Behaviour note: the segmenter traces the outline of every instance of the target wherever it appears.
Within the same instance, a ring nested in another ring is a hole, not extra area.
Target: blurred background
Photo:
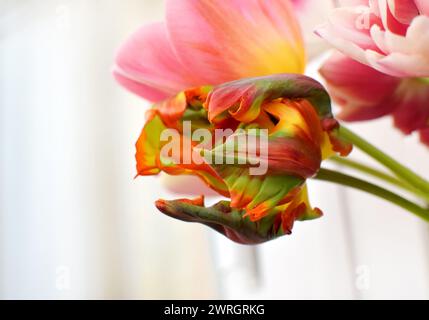
[[[0,0],[0,298],[7,299],[232,299],[332,299],[398,299],[429,299],[429,229],[427,225],[404,211],[369,195],[323,183],[311,182],[310,189],[312,204],[323,209],[325,217],[317,221],[296,224],[293,235],[258,247],[246,247],[233,244],[205,227],[172,220],[158,213],[153,204],[158,198],[177,198],[175,187],[165,188],[171,181],[164,176],[135,179],[134,144],[144,123],[144,114],[149,105],[118,86],[110,74],[116,50],[129,34],[145,23],[163,19],[163,0]],[[429,177],[429,151],[417,143],[416,137],[405,138],[391,127],[391,119],[350,126],[379,146]],[[309,66],[309,74],[316,76],[321,57]],[[184,179],[181,186],[198,184],[198,180]],[[354,157],[364,159],[364,155],[354,152]]]

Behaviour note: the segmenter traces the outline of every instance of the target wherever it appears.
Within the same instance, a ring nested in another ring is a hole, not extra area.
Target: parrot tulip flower
[[[312,7],[315,0],[294,1],[284,0],[233,0],[229,1],[207,0],[166,0],[166,21],[142,27],[119,50],[114,74],[119,83],[138,95],[156,103],[147,113],[147,120],[137,144],[137,175],[154,175],[164,172],[170,175],[196,175],[219,194],[229,199],[206,209],[203,196],[193,200],[157,201],[156,207],[169,216],[186,221],[203,223],[220,232],[232,240],[244,244],[258,244],[292,232],[294,221],[319,218],[323,213],[309,204],[305,180],[318,174],[322,160],[335,154],[346,155],[351,151],[351,145],[337,137],[338,124],[331,114],[330,99],[325,89],[318,82],[301,75],[305,70],[306,56],[300,25],[294,11],[298,11],[301,16]],[[193,139],[194,135],[204,136],[204,131],[215,137],[217,130],[230,131],[231,135],[220,142],[213,138],[207,146]],[[244,141],[245,148],[229,148],[232,141]],[[256,159],[263,173],[255,175],[255,163]],[[164,140],[166,132],[171,134],[172,141]],[[217,163],[219,152],[226,161]],[[171,152],[164,153],[167,146]]]
[[[391,114],[397,127],[407,134],[419,131],[422,142],[429,145],[427,135],[429,126],[429,3],[425,0],[383,0],[377,1],[362,0],[354,1],[347,6],[334,10],[329,22],[317,29],[317,33],[343,54],[335,53],[320,70],[326,80],[331,94],[343,109],[340,118],[350,121],[368,120]]]
[[[306,57],[299,23],[294,14],[294,8],[289,0],[233,0],[229,1],[207,0],[166,0],[166,21],[142,27],[122,46],[118,53],[114,75],[119,82],[129,90],[150,101],[161,101],[189,88],[202,86],[207,84],[215,85],[243,78],[283,73],[304,73]],[[300,5],[305,1],[295,1]]]
[[[212,87],[204,87],[187,90],[170,99],[156,104],[148,113],[147,122],[137,144],[137,169],[139,175],[153,175],[163,171],[171,175],[188,174],[199,176],[210,188],[231,199],[205,209],[203,197],[194,200],[158,201],[156,205],[159,210],[172,217],[186,221],[203,223],[222,233],[234,241],[245,244],[257,244],[290,233],[295,220],[307,220],[321,217],[321,210],[310,207],[305,181],[318,173],[322,160],[336,154],[346,156],[351,150],[351,145],[341,140],[337,135],[339,125],[332,115],[330,107],[330,99],[326,91],[317,81],[304,76],[287,74],[245,79]],[[254,152],[254,145],[248,144],[244,150],[230,149],[226,146],[233,137],[251,135],[251,130],[267,130],[268,153]],[[238,161],[213,163],[207,155],[211,155],[220,149],[223,155],[232,150],[232,159],[238,159],[247,153],[257,154],[267,165],[264,175],[252,175],[249,169],[254,164]],[[161,137],[167,128],[177,130],[179,138],[176,142],[178,148],[189,146],[192,160],[186,164],[184,151],[173,161],[162,152],[168,142]],[[214,142],[209,150],[203,150],[191,137],[203,128],[214,135],[217,130],[231,130],[232,135],[224,140]],[[188,120],[192,125],[186,133]]]

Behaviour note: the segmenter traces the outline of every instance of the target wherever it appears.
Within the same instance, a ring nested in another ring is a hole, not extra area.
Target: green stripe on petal
[[[236,242],[242,244],[247,244],[252,245],[266,242],[289,233],[283,230],[281,223],[275,223],[281,217],[275,214],[264,218],[256,222],[251,221],[249,218],[243,218],[244,211],[231,208],[229,201],[222,201],[211,207],[206,207],[193,204],[189,201],[185,200],[177,200],[171,201],[159,200],[156,204],[157,208],[165,214],[173,218],[188,222],[202,223],[210,227]]]

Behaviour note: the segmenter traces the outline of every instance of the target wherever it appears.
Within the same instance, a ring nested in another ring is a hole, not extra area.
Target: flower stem
[[[424,179],[383,152],[371,144],[348,129],[341,125],[340,131],[340,135],[345,139],[352,143],[358,148],[380,163],[393,172],[396,176],[405,181],[416,189],[420,190],[426,194],[429,194],[429,182]]]
[[[351,168],[364,173],[370,176],[373,176],[404,190],[412,193],[413,194],[429,203],[429,194],[421,191],[413,187],[406,182],[395,177],[364,164],[358,162],[350,159],[335,156],[329,159],[331,161],[346,167]]]
[[[330,182],[346,186],[363,191],[379,197],[399,206],[400,207],[412,213],[426,221],[429,222],[429,209],[425,209],[414,203],[394,193],[383,188],[357,178],[338,172],[322,168],[314,179],[318,180]]]

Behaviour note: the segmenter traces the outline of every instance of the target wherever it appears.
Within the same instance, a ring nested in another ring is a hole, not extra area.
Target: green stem
[[[426,194],[429,194],[429,182],[424,179],[383,152],[371,144],[348,129],[341,125],[340,131],[340,135],[345,139],[352,143],[358,148],[383,165],[387,168],[391,170],[396,176],[402,179],[415,188],[422,191]]]
[[[406,191],[410,192],[418,197],[423,199],[429,203],[429,195],[413,187],[407,183],[395,177],[388,174],[366,165],[347,158],[344,158],[335,156],[329,159],[331,161],[346,167],[351,168],[382,180]]]
[[[342,173],[322,168],[314,179],[318,180],[330,182],[346,186],[363,191],[379,197],[388,201],[412,213],[426,221],[429,222],[429,210],[425,209],[414,203],[392,192],[368,182],[362,180]]]

